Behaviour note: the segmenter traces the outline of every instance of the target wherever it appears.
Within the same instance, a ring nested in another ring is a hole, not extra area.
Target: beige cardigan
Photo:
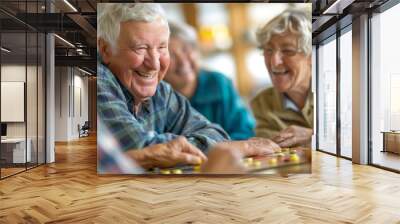
[[[313,111],[314,107],[313,102],[313,95],[310,90],[308,95],[304,106],[301,111],[302,112],[297,112],[290,109],[284,107],[283,102],[283,95],[276,91],[275,88],[271,87],[263,91],[256,96],[251,102],[251,107],[257,123],[255,132],[257,137],[262,137],[271,138],[278,134],[281,131],[291,125],[296,125],[308,128],[313,128]]]

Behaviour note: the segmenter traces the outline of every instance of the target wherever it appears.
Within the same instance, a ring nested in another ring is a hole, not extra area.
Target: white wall
[[[2,81],[20,81],[25,82],[25,65],[2,65],[1,68],[1,77]]]
[[[81,113],[80,114],[76,107],[75,110],[75,119],[73,125],[74,136],[78,137],[78,131],[77,127],[79,123],[82,126],[85,122],[89,120],[88,111],[88,105],[89,107],[88,98],[88,77],[86,76],[82,76],[85,75],[78,70],[75,70],[75,81],[74,85],[79,88],[80,88],[81,91],[80,96]],[[74,89],[77,90],[77,88]],[[77,94],[76,91],[75,94]]]
[[[71,67],[56,67],[56,73],[55,110],[56,129],[55,136],[55,141],[70,141],[79,138],[78,128],[78,124],[83,125],[88,119],[88,78],[83,76],[83,73],[76,69]]]
[[[2,85],[4,85],[8,82],[21,82],[26,83],[25,77],[26,73],[25,68],[26,70],[25,64],[24,66],[20,65],[1,65],[1,77]],[[19,132],[15,128],[19,123],[24,123],[24,87],[23,88],[18,90],[14,89],[9,89],[13,91],[19,91],[15,94],[19,94],[18,98],[23,100],[22,104],[22,108],[17,108],[22,111],[15,112],[20,115],[17,120],[21,122],[7,122],[9,127],[10,131],[16,134]],[[9,114],[14,114],[11,107],[6,107],[5,102],[2,102],[2,115]],[[1,98],[7,101],[6,99],[10,99],[10,96],[2,95]],[[18,133],[22,135],[17,137],[21,137],[25,135],[25,131]],[[2,89],[2,94],[6,93],[4,89]],[[32,69],[28,65],[28,70]],[[5,117],[2,117],[3,122]],[[19,104],[22,102],[16,102]],[[22,117],[20,116],[22,112]],[[16,84],[18,83],[13,83]]]
[[[67,67],[56,67],[55,70],[55,141],[68,141],[68,119],[69,115],[68,110],[68,102],[69,98],[68,91],[69,93],[68,86],[70,82],[69,80],[68,69]]]
[[[1,81],[12,81],[25,82],[26,69],[25,65],[21,65],[15,64],[14,65],[10,64],[11,65],[2,65],[1,68]],[[25,137],[25,122],[7,122],[7,136],[10,137]],[[7,110],[7,108],[1,108],[1,110]],[[28,65],[28,70],[30,70],[29,66]],[[28,92],[28,96],[31,95]]]
[[[24,102],[20,112],[25,113],[26,111],[26,120],[21,122],[7,122],[7,138],[25,138],[25,134],[29,140],[30,138],[32,157],[34,162],[36,162],[37,154],[35,153],[39,153],[39,163],[44,163],[44,152],[45,148],[44,135],[45,134],[44,127],[45,123],[44,118],[44,94],[45,90],[43,88],[44,85],[43,80],[44,75],[41,66],[36,67],[31,65],[25,66],[25,64],[3,64],[1,67],[1,76],[2,81],[17,82],[22,82],[26,83],[26,107]],[[13,113],[13,108],[9,107],[2,107],[1,110],[8,113]],[[8,98],[8,95],[2,95],[2,98]],[[24,90],[20,90],[20,94],[24,94]]]

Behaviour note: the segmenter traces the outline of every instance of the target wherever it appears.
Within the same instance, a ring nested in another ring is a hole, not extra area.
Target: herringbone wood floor
[[[227,178],[191,177],[184,178],[116,176],[99,177],[96,173],[96,143],[94,137],[67,144],[58,144],[56,150],[56,163],[40,167],[4,180],[0,181],[0,223],[177,223],[374,223],[400,223],[400,175],[375,168],[366,166],[352,165],[350,161],[339,159],[316,151],[313,155],[313,174],[292,175],[287,178],[273,176],[263,177],[231,177]]]

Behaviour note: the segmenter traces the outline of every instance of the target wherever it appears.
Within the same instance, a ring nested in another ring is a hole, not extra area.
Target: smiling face
[[[170,60],[168,50],[169,29],[167,25],[159,20],[151,22],[143,22],[133,21],[121,22],[120,27],[120,33],[118,38],[115,52],[113,52],[109,44],[105,44],[105,46],[100,48],[102,56],[104,62],[124,86],[128,89],[135,99],[135,104],[143,102],[146,99],[154,95],[157,88],[158,83],[163,79],[168,67]]]
[[[285,33],[273,35],[269,41],[264,47],[264,59],[273,84],[277,91],[281,93],[286,93],[297,89],[303,86],[308,86],[311,75],[311,55],[306,55],[302,52],[299,52],[298,41],[298,35],[287,32]]]
[[[197,63],[196,65],[197,56],[196,51],[194,47],[177,37],[171,37],[169,44],[169,49],[171,57],[171,62],[166,76],[165,81],[169,82],[176,90],[180,91],[187,86],[195,82],[196,82],[197,72]]]

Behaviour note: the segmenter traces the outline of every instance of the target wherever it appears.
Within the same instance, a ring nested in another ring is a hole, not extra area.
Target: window
[[[399,99],[400,91],[400,70],[398,56],[400,49],[398,42],[400,34],[395,28],[400,20],[400,5],[397,5],[381,13],[374,15],[371,19],[372,38],[371,61],[372,65],[371,82],[371,119],[372,123],[371,127],[372,147],[372,164],[379,165],[393,169],[400,170],[400,160],[399,155],[385,150],[383,143],[383,132],[387,132],[400,130],[400,103]],[[395,144],[399,144],[394,147],[400,148],[400,141],[397,139]],[[398,136],[400,139],[400,132]]]
[[[336,41],[335,36],[332,36],[327,42],[320,45],[318,49],[318,65],[319,63],[318,72],[318,109],[317,107],[318,115],[318,149],[327,152],[336,154]]]
[[[16,119],[7,119],[6,115],[1,118],[2,125],[6,124],[7,131],[2,138],[0,146],[0,179],[18,173],[45,163],[45,71],[45,35],[39,31],[4,13],[0,13],[0,17],[9,21],[9,23],[3,23],[1,28],[0,35],[1,54],[0,61],[1,77],[0,75],[1,86],[9,88],[2,88],[0,101],[0,105],[1,114],[11,115],[10,117],[16,117],[12,115],[18,115]],[[14,2],[10,1],[4,4],[14,9],[17,5],[21,12],[21,16],[25,13],[36,13],[41,12],[44,1],[26,2]],[[18,104],[18,111],[10,110],[10,103]],[[11,94],[15,96],[16,102],[7,102],[3,99],[10,99]]]
[[[340,36],[340,42],[340,123],[340,148],[341,156],[352,158],[352,37],[351,26],[346,30],[342,32],[346,32]]]

